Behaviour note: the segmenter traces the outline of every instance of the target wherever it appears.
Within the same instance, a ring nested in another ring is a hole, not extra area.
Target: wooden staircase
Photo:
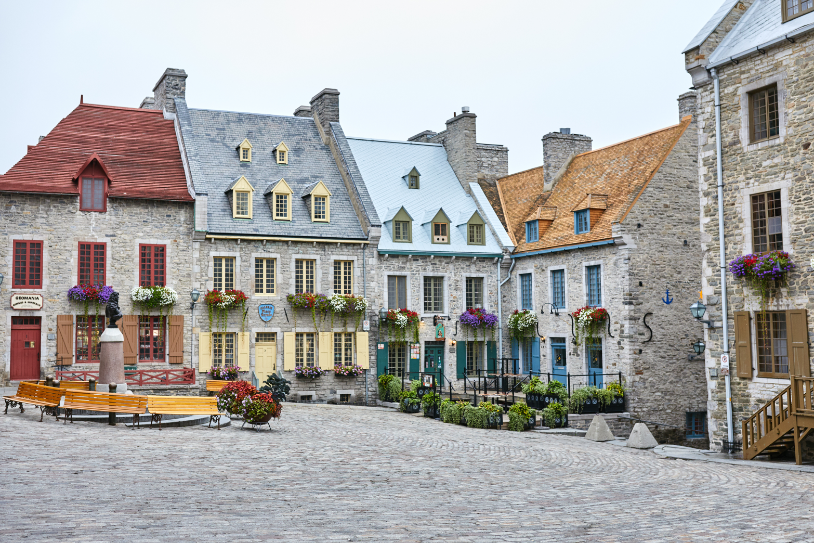
[[[779,456],[793,448],[795,453],[795,460],[798,465],[802,463],[801,441],[814,429],[814,378],[792,376],[790,385],[784,389],[746,420],[742,420],[743,458],[749,461],[759,455]]]

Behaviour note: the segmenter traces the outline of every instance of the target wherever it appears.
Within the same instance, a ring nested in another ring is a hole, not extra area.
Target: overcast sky
[[[542,135],[565,126],[594,138],[594,149],[679,122],[676,98],[692,85],[683,67],[682,49],[718,8],[722,0],[686,0],[660,3],[652,0],[416,1],[342,1],[118,2],[0,2],[0,103],[6,104],[0,131],[0,172],[5,172],[24,155],[27,144],[35,144],[78,104],[81,93],[89,103],[137,107],[167,66],[187,70],[187,102],[192,107],[290,115],[325,86],[340,89],[340,118],[346,135],[403,140],[425,129],[441,131],[447,119],[466,105],[477,115],[477,142],[507,145],[511,173],[542,165]]]

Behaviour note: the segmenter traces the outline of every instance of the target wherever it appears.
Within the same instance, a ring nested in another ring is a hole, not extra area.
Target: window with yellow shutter
[[[354,332],[337,332],[333,334],[334,338],[334,366],[353,366],[354,339]]]
[[[316,367],[315,341],[315,333],[296,333],[295,340],[295,360],[296,366],[311,367]]]

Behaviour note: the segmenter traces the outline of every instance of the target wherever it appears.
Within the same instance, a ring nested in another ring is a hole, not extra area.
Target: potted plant
[[[606,413],[622,413],[625,409],[625,387],[619,383],[613,382],[608,384],[604,390],[605,394],[603,397],[603,408]]]
[[[234,381],[239,379],[240,366],[232,366],[230,367],[212,367],[207,374],[210,379],[215,380],[223,380]]]
[[[241,331],[244,331],[246,315],[245,308],[248,298],[242,291],[236,290],[229,290],[219,291],[213,290],[207,292],[204,298],[204,301],[208,308],[208,312],[210,331],[214,331],[218,329],[225,333],[228,317],[228,312],[239,307],[241,314]],[[213,318],[217,317],[217,328],[213,328]]]
[[[465,424],[464,409],[469,403],[464,401],[442,400],[440,407],[440,415],[442,422],[454,424]]]
[[[381,375],[378,377],[379,397],[383,402],[398,402],[401,391],[401,386],[395,376],[391,375]]]
[[[575,340],[577,344],[591,344],[598,335],[604,331],[604,327],[608,320],[609,316],[606,308],[586,306],[575,311],[571,314],[574,320],[576,335]]]
[[[292,305],[292,314],[295,330],[297,326],[296,309],[301,309],[310,310],[315,330],[320,331],[320,318],[330,307],[329,298],[322,294],[318,294],[307,292],[303,292],[287,296],[287,301]]]
[[[326,374],[328,372],[317,366],[295,366],[295,376],[301,378],[316,379]]]
[[[400,408],[402,412],[409,413],[418,413],[420,409],[420,400],[414,390],[406,390],[401,392],[400,399]]]
[[[146,287],[138,286],[131,289],[131,298],[133,305],[141,309],[142,315],[146,315],[150,311],[156,307],[159,311],[159,323],[163,322],[164,312],[165,308],[168,316],[172,310],[172,307],[177,303],[178,295],[176,291],[170,287],[160,286],[150,286]]]
[[[521,387],[522,392],[526,395],[526,404],[531,408],[542,408],[543,395],[545,394],[547,387],[546,383],[542,382],[538,377],[534,376],[528,383],[524,383]]]
[[[335,316],[341,316],[345,330],[347,331],[347,318],[349,314],[355,313],[355,325],[354,329],[358,330],[361,319],[368,307],[368,302],[366,298],[359,296],[340,294],[336,293],[327,298],[328,303],[327,308],[331,313],[331,328],[333,328]]]
[[[434,392],[429,392],[420,397],[422,407],[423,407],[424,416],[430,418],[439,418],[439,409],[441,402],[441,396]]]
[[[481,341],[485,340],[487,329],[491,330],[492,341],[494,338],[494,330],[498,323],[498,319],[497,315],[488,312],[481,308],[469,308],[464,313],[459,316],[459,321],[465,334],[465,340],[468,341],[468,335],[471,330],[473,334],[475,343],[478,341],[478,331],[482,330]]]
[[[243,420],[251,424],[262,424],[267,422],[272,418],[279,418],[281,413],[281,404],[275,401],[271,393],[258,393],[244,398],[242,403],[243,407]]]
[[[557,402],[555,402],[548,405],[541,413],[546,425],[550,428],[562,428],[567,426],[568,422],[568,413],[564,405]]]
[[[73,302],[82,303],[84,307],[84,316],[88,318],[90,304],[93,304],[95,309],[95,315],[98,316],[100,306],[106,306],[109,300],[110,296],[114,291],[113,287],[109,286],[83,285],[77,285],[69,289],[68,294],[69,300]]]
[[[355,377],[362,374],[364,370],[358,365],[349,366],[337,365],[334,368],[334,372],[335,376],[346,377]]]
[[[542,409],[555,402],[565,404],[568,402],[568,394],[565,385],[556,379],[546,383],[546,389],[542,396],[542,401],[540,407]]]
[[[233,381],[225,385],[217,394],[217,403],[219,411],[225,411],[232,415],[243,416],[243,400],[257,393],[257,389],[252,385],[245,381]]]
[[[522,339],[531,335],[537,325],[538,319],[536,315],[532,310],[525,309],[523,310],[515,310],[510,316],[507,323],[511,339]]]
[[[405,309],[389,309],[383,323],[387,324],[388,334],[388,341],[395,343],[405,343],[407,340],[408,329],[412,331],[412,337],[414,344],[419,342],[418,329],[420,320],[416,312]]]
[[[528,406],[523,403],[515,403],[508,410],[509,420],[508,429],[512,431],[519,431],[521,432],[528,428],[528,427],[532,414]]]
[[[261,387],[260,392],[271,394],[275,402],[279,403],[286,401],[287,396],[290,392],[290,386],[291,382],[287,380],[275,373],[272,373],[266,380],[263,386]]]
[[[573,391],[570,397],[569,404],[569,412],[574,413],[586,413],[584,414],[598,413],[601,407],[600,390],[593,386],[587,386]]]
[[[475,408],[470,406],[465,410],[467,423],[468,427],[488,428],[497,429],[501,427],[503,423],[503,409],[499,406],[490,402],[482,402]]]

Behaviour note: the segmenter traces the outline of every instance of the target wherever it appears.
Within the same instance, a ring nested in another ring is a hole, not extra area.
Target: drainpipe
[[[498,349],[499,353],[499,358],[503,359],[503,344],[502,321],[502,300],[501,289],[504,284],[511,278],[511,274],[516,264],[516,260],[512,259],[511,265],[508,271],[508,275],[504,280],[500,280],[501,271],[500,270],[501,262],[499,259],[497,265],[498,289],[498,313],[499,345]]]
[[[719,77],[716,68],[712,68],[711,75],[714,82],[716,133],[717,191],[718,206],[719,240],[720,249],[719,253],[720,278],[722,293],[723,332],[724,352],[729,360],[730,349],[728,325],[728,308],[726,272],[725,237],[724,220],[723,193],[722,143],[721,128],[721,109]],[[727,416],[727,436],[730,443],[734,440],[731,383],[730,371],[727,371],[725,377],[725,385]]]
[[[362,244],[362,251],[363,285],[363,296],[366,300],[366,244]],[[368,371],[370,370],[365,370],[365,406],[368,406]],[[364,317],[369,317],[366,313]],[[368,361],[368,367],[369,365],[369,359]]]

